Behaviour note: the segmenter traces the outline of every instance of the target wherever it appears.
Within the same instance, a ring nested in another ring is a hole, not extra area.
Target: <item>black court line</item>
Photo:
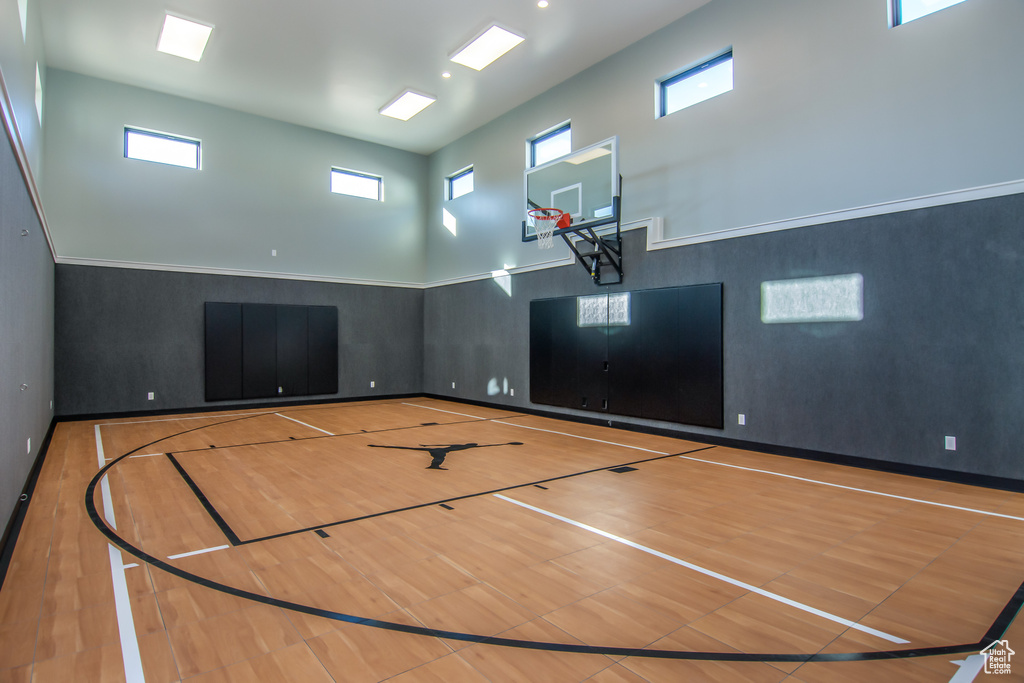
[[[174,457],[172,453],[166,453],[166,456],[171,463],[185,482],[193,492],[208,514],[221,530],[230,543],[234,546],[240,545],[242,541],[235,533],[220,514],[183,467]]]
[[[91,521],[110,542],[138,559],[169,573],[207,588],[256,602],[329,619],[392,631],[474,643],[541,651],[679,660],[784,663],[816,663],[890,660],[972,653],[977,653],[1001,639],[1024,604],[1024,583],[1022,583],[982,638],[975,643],[898,650],[839,653],[789,654],[768,654],[733,652],[703,652],[596,646],[522,640],[434,629],[385,621],[337,612],[291,602],[225,585],[188,572],[146,553],[119,536],[101,517],[95,504],[95,491],[100,481],[114,465],[133,454],[166,439],[213,425],[208,425],[163,438],[130,451],[106,464],[92,479],[87,488],[84,502]]]

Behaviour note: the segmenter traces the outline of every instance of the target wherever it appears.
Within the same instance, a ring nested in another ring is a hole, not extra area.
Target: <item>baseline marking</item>
[[[148,420],[130,421],[103,423],[97,426],[111,426],[141,424],[164,422],[193,420],[210,419],[217,419],[227,417],[244,417],[273,414],[273,411],[258,412],[239,414],[217,414],[200,416],[158,419]]]
[[[662,452],[635,446],[588,437],[552,430],[506,422],[494,419],[493,423],[509,426],[561,435],[584,440],[637,450],[652,453],[658,455],[669,455],[669,453]]]
[[[108,551],[115,601],[115,608],[119,633],[126,683],[144,683],[145,679],[141,660],[141,656],[136,634],[124,566],[121,551],[112,544],[108,543]],[[100,485],[105,517],[111,526],[116,530],[116,523],[108,479],[105,474]],[[99,468],[106,467],[106,459],[103,446],[100,425],[96,424],[94,428]]]
[[[487,418],[479,416],[460,413],[422,405],[410,403],[405,403],[401,404],[404,405],[446,413],[481,420],[487,420]]]
[[[198,555],[226,549],[230,547],[229,545],[223,545],[219,546],[204,549],[182,553],[174,555],[168,556],[168,559],[178,559]]]
[[[280,413],[273,413],[276,415],[283,418],[307,427],[321,432],[330,436],[335,436],[334,434],[325,430],[321,429],[287,416]]]
[[[689,457],[680,455],[679,458],[736,469],[754,472],[842,489],[928,505],[945,508],[1020,521],[1024,521],[1024,517],[1020,517],[930,501],[881,492],[842,485],[764,470]]]
[[[751,592],[856,630],[899,644],[908,644],[908,641],[829,613],[716,572],[680,559],[588,525],[496,493],[495,497],[558,520],[669,561],[676,564]]]

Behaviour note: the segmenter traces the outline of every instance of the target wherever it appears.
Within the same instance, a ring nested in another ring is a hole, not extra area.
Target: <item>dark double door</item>
[[[338,393],[338,316],[336,307],[207,302],[205,309],[205,392],[207,401],[313,395]]]
[[[531,401],[536,403],[718,428],[723,427],[722,284],[721,283],[604,295],[610,302],[604,323],[588,321],[580,308],[594,309],[593,297],[573,297],[532,301],[530,331]]]

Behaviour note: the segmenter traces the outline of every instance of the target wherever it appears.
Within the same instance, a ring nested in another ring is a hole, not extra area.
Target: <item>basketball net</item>
[[[557,209],[535,209],[530,211],[530,215],[534,220],[535,231],[538,239],[538,247],[541,249],[551,249],[554,245],[553,234],[558,224],[564,213]]]

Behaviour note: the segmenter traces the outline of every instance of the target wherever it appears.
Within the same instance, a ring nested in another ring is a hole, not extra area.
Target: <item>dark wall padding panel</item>
[[[947,470],[1024,480],[1020,444],[1024,442],[1024,235],[1024,193],[1004,196],[650,251],[644,229],[623,232],[626,269],[624,285],[598,289],[576,265],[513,274],[510,297],[493,282],[484,280],[428,289],[426,295],[424,390],[428,393],[530,408],[530,301],[611,291],[648,290],[722,281],[724,428],[684,427],[687,433]],[[864,319],[856,323],[762,324],[759,287],[763,281],[857,273],[864,278]],[[670,417],[653,413],[658,404],[644,407],[643,417],[616,418],[620,422],[668,428]],[[542,409],[593,418],[593,412],[544,405]],[[610,413],[621,415],[614,407],[615,388],[621,386],[611,367]],[[509,391],[492,394],[494,378],[508,380]],[[957,436],[957,451],[944,450],[945,435]]]
[[[718,428],[723,427],[722,285],[718,283],[629,293],[630,324],[584,327],[577,324],[577,297],[530,301],[530,399],[534,403]]]
[[[337,309],[333,307],[207,302],[205,306],[206,315],[205,344],[205,395],[207,401],[299,396],[335,393],[337,389],[338,353]]]
[[[240,398],[242,394],[242,304],[207,302],[205,306],[205,397],[207,401],[214,401]]]
[[[208,405],[205,394],[205,302],[306,306],[310,330],[318,328],[338,331],[336,352],[313,339],[309,349],[309,364],[318,369],[307,375],[307,391],[321,399],[410,394],[422,391],[423,363],[423,293],[420,289],[60,264],[56,266],[56,386],[55,407],[61,416],[198,408]],[[275,383],[272,398],[241,399],[237,403],[278,401]],[[155,400],[146,400],[149,391],[155,392]]]

